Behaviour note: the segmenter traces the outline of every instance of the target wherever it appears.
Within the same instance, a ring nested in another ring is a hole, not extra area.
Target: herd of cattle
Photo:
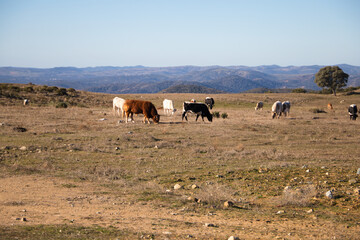
[[[125,122],[127,123],[130,116],[131,121],[134,122],[133,114],[144,114],[144,123],[149,122],[151,118],[155,123],[159,123],[160,117],[155,106],[151,102],[147,101],[139,100],[127,100],[117,97],[113,98],[113,109],[114,113],[120,115],[120,110],[122,117],[126,116]],[[188,113],[192,113],[196,114],[196,122],[198,119],[201,115],[203,122],[205,116],[211,123],[213,116],[208,109],[212,109],[215,103],[214,99],[210,97],[206,97],[205,103],[197,102],[193,99],[190,101],[185,101],[183,104],[182,120],[185,118],[188,122]],[[272,106],[272,118],[279,118],[283,114],[286,118],[290,113],[290,108],[291,106],[290,101],[276,101]],[[176,111],[172,100],[166,99],[163,102],[163,110],[165,115],[173,115]],[[358,110],[356,104],[351,104],[348,109],[350,120],[355,120],[358,116]],[[262,110],[264,105],[261,101],[256,104],[255,110]],[[329,102],[328,107],[329,109],[333,109],[332,104]]]

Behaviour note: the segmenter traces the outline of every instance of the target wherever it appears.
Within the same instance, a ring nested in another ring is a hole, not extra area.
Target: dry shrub
[[[233,195],[234,191],[224,185],[223,185],[216,183],[208,183],[210,184],[204,186],[200,188],[195,197],[204,202],[213,206],[219,207],[222,206],[223,202],[226,201],[234,201],[234,199]]]
[[[285,188],[283,194],[280,198],[279,200],[279,204],[284,206],[284,205],[305,206],[309,206],[311,203],[311,199],[316,196],[316,189],[314,185],[307,185],[309,186],[304,186],[296,188],[288,187]]]

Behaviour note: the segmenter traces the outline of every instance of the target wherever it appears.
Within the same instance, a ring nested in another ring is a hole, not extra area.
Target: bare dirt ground
[[[175,116],[162,116],[160,125],[141,123],[142,117],[138,116],[134,124],[118,122],[120,118],[112,115],[111,95],[94,95],[101,101],[110,103],[106,106],[71,107],[64,109],[47,106],[4,105],[0,107],[1,164],[0,193],[0,239],[9,239],[224,239],[234,236],[244,239],[358,239],[360,231],[360,196],[357,191],[360,186],[360,179],[356,172],[360,165],[360,148],[359,121],[349,122],[346,107],[351,103],[360,103],[359,95],[337,97],[307,94],[225,94],[215,96],[215,111],[228,113],[227,119],[214,119],[213,123],[194,122],[194,118],[190,118],[188,123],[182,122],[179,110]],[[269,110],[273,101],[279,99],[289,100],[293,103],[290,117],[272,120]],[[155,95],[138,95],[122,96],[126,98],[147,98],[160,107],[163,98],[173,99],[177,108],[181,108],[181,102],[194,96],[177,94],[169,96]],[[262,98],[266,100],[264,110],[255,112],[254,103]],[[326,198],[324,193],[331,189],[335,195],[333,199]],[[333,102],[334,110],[325,109],[328,101]],[[235,206],[224,208],[224,201],[231,201]],[[174,190],[174,184],[181,184],[181,189]],[[314,113],[321,108],[327,113]],[[25,132],[19,131],[19,127],[26,128]],[[199,100],[206,95],[196,95]]]

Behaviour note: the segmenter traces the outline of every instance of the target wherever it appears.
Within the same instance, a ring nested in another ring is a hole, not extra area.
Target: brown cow
[[[150,118],[152,118],[154,122],[155,123],[159,123],[160,117],[155,107],[152,103],[148,101],[136,100],[125,100],[123,107],[123,110],[126,114],[126,123],[128,122],[128,118],[131,114],[131,120],[134,121],[133,118],[133,114],[143,114],[144,116],[144,123],[146,123],[146,119],[150,125]]]
[[[327,107],[329,110],[333,110],[333,105],[330,103],[328,103]]]

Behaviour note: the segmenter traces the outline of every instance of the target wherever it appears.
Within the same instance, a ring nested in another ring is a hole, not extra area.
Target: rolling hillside
[[[205,67],[193,66],[165,67],[146,67],[142,66],[126,67],[90,67],[86,68],[64,67],[59,67],[47,69],[31,68],[0,67],[0,83],[32,83],[42,85],[55,86],[96,92],[113,93],[154,93],[161,92],[169,88],[173,91],[180,88],[173,87],[177,85],[194,85],[199,86],[198,90],[202,92],[201,87],[213,89],[213,94],[217,91],[235,93],[247,91],[256,88],[265,88],[269,89],[280,88],[302,88],[318,90],[319,89],[314,82],[314,74],[323,66],[293,66],[283,67],[275,65],[250,67],[244,66],[231,66],[227,67],[219,66],[209,66]],[[360,86],[360,67],[343,64],[339,65],[349,76],[348,86]]]

